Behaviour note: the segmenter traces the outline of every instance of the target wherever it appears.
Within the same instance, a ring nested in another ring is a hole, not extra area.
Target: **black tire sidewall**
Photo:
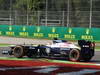
[[[77,49],[71,49],[69,52],[69,60],[72,61],[79,61],[80,59],[80,51]],[[75,52],[77,54],[76,58],[72,57],[72,53]]]
[[[91,60],[92,58],[92,56],[87,55],[83,57],[83,61],[87,62]]]
[[[13,50],[13,55],[18,58],[19,58],[23,57],[24,53],[24,50],[22,46],[16,46]],[[20,49],[20,53],[18,53],[20,54],[16,53],[16,48],[19,48]]]

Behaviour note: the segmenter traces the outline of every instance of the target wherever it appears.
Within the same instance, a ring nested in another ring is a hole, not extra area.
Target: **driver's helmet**
[[[58,38],[54,38],[53,40],[58,40]]]

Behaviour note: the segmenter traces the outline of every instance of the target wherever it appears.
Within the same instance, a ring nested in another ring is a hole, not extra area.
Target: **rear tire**
[[[36,49],[34,50],[29,50],[27,53],[27,57],[32,58],[36,58],[38,54],[38,50]]]
[[[87,62],[91,60],[92,57],[88,57],[90,58],[84,58],[83,61]]]
[[[18,58],[20,58],[24,56],[24,48],[21,46],[16,46],[13,50],[13,55]]]
[[[83,57],[82,55],[82,60],[86,62],[90,61],[92,58],[92,56],[90,55],[84,55]]]
[[[80,51],[76,49],[73,49],[69,51],[68,59],[71,61],[80,61]]]

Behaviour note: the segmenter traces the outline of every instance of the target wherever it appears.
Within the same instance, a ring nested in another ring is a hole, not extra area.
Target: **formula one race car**
[[[18,58],[20,58],[24,56],[32,57],[34,58],[38,56],[39,57],[46,57],[44,56],[49,57],[62,57],[66,58],[71,61],[82,61],[80,60],[84,61],[88,61],[91,60],[91,59],[94,55],[95,43],[90,41],[82,40],[78,40],[78,46],[65,40],[61,40],[55,39],[52,44],[42,45],[20,45],[12,46],[10,51],[8,51],[9,55],[13,55]],[[3,54],[5,54],[5,51],[3,51]]]

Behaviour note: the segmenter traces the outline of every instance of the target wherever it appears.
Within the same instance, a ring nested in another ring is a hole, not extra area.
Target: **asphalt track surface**
[[[92,61],[88,61],[94,63],[99,63],[100,65],[100,51],[95,51],[95,56],[90,60]],[[13,56],[7,55],[3,55],[2,52],[4,50],[10,50],[10,48],[8,47],[0,47],[0,57],[15,57]],[[55,59],[55,58],[54,57],[54,59]],[[62,59],[61,58],[61,60],[62,60]]]
[[[72,67],[75,66],[75,64],[70,65],[66,64],[62,63],[64,64],[55,63],[51,64],[53,63],[49,63],[50,64],[52,65],[48,65],[48,62],[47,63],[43,62],[39,61],[41,62],[36,62],[39,60],[35,59],[31,59],[34,61],[22,61],[14,60],[13,62],[10,60],[0,60],[0,75],[23,75],[21,74],[26,75],[100,75],[100,66],[99,69],[91,68],[89,68],[89,66],[90,65],[84,66],[88,68],[86,68],[79,66],[76,65],[78,67]],[[100,55],[100,51],[97,51],[96,50],[95,55],[90,62],[85,62],[88,63],[100,64],[100,57],[99,59]],[[4,55],[2,54],[2,50],[10,50],[10,48],[8,47],[0,47],[0,57],[11,57],[11,58],[15,56]],[[33,64],[29,66],[20,66],[18,65],[23,65],[26,64],[26,65]],[[12,66],[16,64],[17,61],[17,65],[16,66]],[[44,64],[44,66],[38,66],[40,65],[41,65]],[[64,61],[62,60],[60,59],[60,61]],[[37,67],[36,65],[37,63],[38,65]],[[55,59],[54,59],[52,60],[57,60]],[[24,63],[22,64],[19,63]],[[26,56],[25,58],[27,58]]]
[[[8,37],[0,36],[0,43],[13,44],[44,44],[51,43],[53,41],[51,40],[43,40],[39,39],[41,40],[37,39],[32,39],[22,38]],[[100,63],[100,50],[96,51],[95,50],[95,55],[90,62],[96,63]],[[9,50],[9,47],[0,47],[0,57],[11,57],[13,56],[6,55],[2,55],[2,50]],[[99,43],[98,45],[100,45]]]
[[[7,55],[3,55],[2,52],[2,50],[10,50],[10,48],[8,47],[0,47],[0,58],[3,57],[7,57],[8,62],[0,60],[0,75],[100,75],[100,67],[99,65],[99,69],[95,69],[94,67],[94,69],[84,68],[79,66],[77,67],[72,67],[76,65],[71,65],[71,66],[68,64],[64,64],[64,63],[60,64],[60,66],[58,65],[59,66],[54,65],[56,63],[53,63],[54,64],[50,66],[45,66],[47,65],[42,66],[38,66],[34,67],[32,66],[39,63],[42,64],[46,64],[44,63],[38,62],[34,64],[35,60],[36,61],[38,60],[34,58],[32,58],[32,60],[27,63],[24,62],[27,62],[27,60],[23,62],[22,61],[13,61],[13,62],[8,59],[10,56],[12,58],[10,58],[11,60],[14,56]],[[4,37],[0,37],[0,43],[15,44],[35,44],[33,43],[38,44],[45,44],[50,43],[53,41],[51,40],[42,40],[32,39],[18,38]],[[90,63],[95,64],[100,64],[100,51],[98,50],[99,51],[95,51],[95,55],[91,60],[90,62],[81,62],[83,63],[87,63],[85,64],[89,63],[92,64]],[[53,60],[57,60],[61,62],[64,60],[62,59],[58,59],[54,58],[49,60],[51,60],[51,63]],[[18,65],[22,65],[25,64],[30,65],[28,64],[33,64],[29,66],[28,67],[25,65],[26,66],[20,66]],[[89,67],[89,65],[84,66],[87,67]],[[67,62],[67,60],[65,60],[63,61]],[[17,67],[16,63],[17,62],[18,66]],[[27,59],[27,57],[24,58]],[[63,64],[65,65],[63,66],[62,66]],[[23,63],[23,64],[22,64],[19,63]],[[39,59],[41,59],[40,57]],[[93,68],[93,66],[91,67]]]

